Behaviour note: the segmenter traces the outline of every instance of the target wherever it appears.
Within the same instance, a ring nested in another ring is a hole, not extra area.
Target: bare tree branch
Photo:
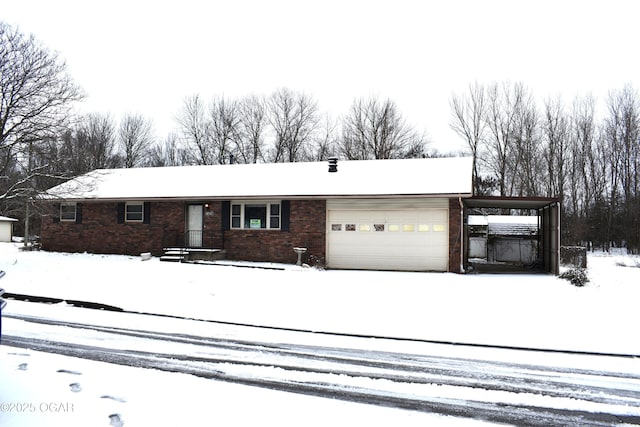
[[[124,168],[130,168],[143,166],[148,163],[150,150],[154,141],[153,126],[151,121],[138,114],[126,114],[122,119],[120,123],[118,134],[120,144],[124,153]]]
[[[361,98],[354,100],[349,113],[343,120],[342,131],[342,141],[340,147],[341,153],[348,159],[384,159],[414,157],[419,157],[424,154],[425,138],[417,133],[412,126],[408,125],[398,110],[395,103],[389,99],[381,101],[376,97],[371,97],[367,99]]]

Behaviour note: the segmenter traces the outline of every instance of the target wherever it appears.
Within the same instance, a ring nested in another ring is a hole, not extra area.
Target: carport
[[[463,260],[465,271],[474,270],[484,272],[499,272],[503,271],[516,272],[536,271],[559,274],[560,231],[560,219],[561,205],[559,199],[543,197],[503,197],[479,196],[464,199],[464,237]],[[520,215],[524,213],[531,215],[537,215],[539,227],[538,238],[538,256],[539,264],[533,271],[529,266],[525,267],[516,264],[487,262],[480,264],[472,263],[469,256],[469,215],[492,213],[498,212],[509,215]]]

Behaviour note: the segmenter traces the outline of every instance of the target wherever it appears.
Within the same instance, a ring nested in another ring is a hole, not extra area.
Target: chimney
[[[331,157],[328,159],[329,167],[328,172],[337,172],[337,166],[338,158],[336,157]]]

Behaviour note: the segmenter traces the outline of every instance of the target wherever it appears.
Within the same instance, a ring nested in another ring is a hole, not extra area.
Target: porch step
[[[182,255],[163,255],[160,257],[160,261],[175,262],[183,262],[184,260],[184,256]]]
[[[184,248],[163,248],[164,254],[160,257],[160,261],[177,262],[184,262],[186,253]]]

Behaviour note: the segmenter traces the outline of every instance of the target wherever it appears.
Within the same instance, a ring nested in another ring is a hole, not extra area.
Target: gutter
[[[99,197],[81,198],[66,197],[39,199],[42,202],[60,203],[61,201],[66,202],[121,202],[134,200],[139,201],[162,202],[185,201],[211,201],[234,200],[273,200],[277,199],[286,200],[305,200],[352,199],[403,199],[416,198],[423,199],[444,198],[442,199],[469,197],[459,193],[439,193],[427,194],[407,193],[405,194],[337,194],[297,195],[225,195],[203,196],[170,196],[166,197],[158,196],[147,197],[143,196],[113,197],[97,198]]]

